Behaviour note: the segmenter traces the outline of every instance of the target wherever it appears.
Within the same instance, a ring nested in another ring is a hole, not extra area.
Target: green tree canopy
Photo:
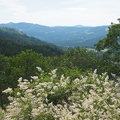
[[[108,29],[108,33],[105,38],[101,40],[96,44],[95,45],[96,50],[101,51],[101,50],[105,50],[106,49],[105,53],[104,51],[104,56],[107,56],[107,58],[111,58],[109,59],[115,62],[118,62],[119,64],[120,60],[120,19],[118,19],[119,23],[117,24],[111,23],[111,25]]]

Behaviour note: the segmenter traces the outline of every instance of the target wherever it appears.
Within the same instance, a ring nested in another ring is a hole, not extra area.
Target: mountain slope
[[[54,45],[41,41],[40,40],[33,37],[30,37],[25,34],[22,32],[18,30],[11,28],[6,28],[2,27],[4,28],[0,28],[0,53],[6,55],[6,56],[10,56],[15,55],[21,52],[21,51],[25,51],[27,49],[31,49],[36,52],[41,53],[44,55],[48,56],[57,55],[62,53],[61,49],[60,49]]]
[[[33,36],[48,42],[51,43],[55,44],[59,46],[68,46],[72,47],[77,46],[84,46],[93,47],[93,46],[98,40],[103,39],[106,35],[108,31],[107,30],[108,26],[100,26],[94,27],[84,26],[80,26],[80,25],[68,27],[63,26],[59,27],[61,26],[52,27],[44,26],[36,24],[26,23],[20,22],[22,23],[16,23],[0,24],[0,26],[5,26],[7,27],[14,28],[18,29],[22,31],[28,35]]]
[[[40,40],[34,37],[26,35],[26,34],[19,30],[11,28],[3,27],[1,27],[0,30],[0,38],[7,38],[20,41],[21,42],[29,44],[47,44],[49,43]]]

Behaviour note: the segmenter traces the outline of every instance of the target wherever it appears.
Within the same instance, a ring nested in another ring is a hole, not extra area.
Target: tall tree
[[[103,55],[111,60],[111,61],[119,63],[120,61],[120,18],[118,19],[119,23],[117,24],[111,23],[111,25],[108,29],[108,33],[105,38],[101,40],[96,44],[95,45],[96,50],[101,51],[101,50],[105,50],[106,48],[106,50]]]

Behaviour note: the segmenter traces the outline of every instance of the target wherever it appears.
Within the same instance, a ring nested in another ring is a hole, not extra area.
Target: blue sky
[[[117,22],[117,18],[120,18],[120,0],[0,0],[0,23],[4,23],[13,22],[17,23],[18,22],[24,22],[35,23],[43,25],[52,26],[67,26],[80,25],[91,26],[108,25],[112,22]]]

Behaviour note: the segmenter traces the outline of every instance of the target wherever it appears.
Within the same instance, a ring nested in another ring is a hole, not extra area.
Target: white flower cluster
[[[6,93],[12,93],[13,92],[12,88],[9,88],[9,87],[5,90],[1,92]]]
[[[94,73],[89,73],[89,75],[87,76],[81,76],[81,79],[76,78],[75,80],[70,80],[67,76],[67,78],[62,75],[59,81],[53,82],[52,82],[54,78],[56,78],[56,69],[51,72],[52,78],[52,80],[51,81],[51,76],[48,75],[46,78],[49,79],[49,82],[40,82],[44,80],[40,80],[45,78],[45,76],[40,78],[34,77],[31,77],[36,80],[30,82],[27,80],[22,80],[22,78],[21,77],[18,81],[18,88],[15,97],[9,96],[10,101],[11,101],[9,105],[7,107],[3,120],[37,120],[41,119],[50,120],[119,120],[120,118],[120,97],[118,96],[117,95],[116,90],[120,87],[119,83],[115,83],[114,81],[109,80],[109,78],[106,73],[105,73],[101,75],[96,74],[97,70],[94,71]],[[5,90],[4,92],[9,92],[10,94],[12,90],[9,87],[9,91]]]

